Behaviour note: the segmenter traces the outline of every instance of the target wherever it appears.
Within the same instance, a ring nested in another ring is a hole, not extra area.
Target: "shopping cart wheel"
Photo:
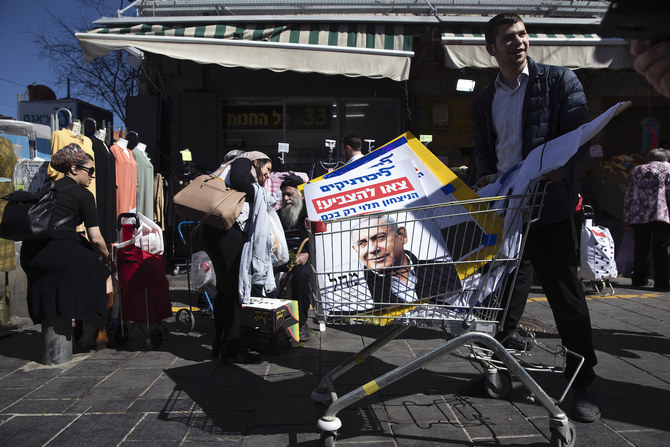
[[[149,336],[146,341],[147,346],[153,350],[158,350],[164,339],[163,333],[157,328],[152,330]]]
[[[575,427],[573,423],[569,422],[568,425],[568,438],[570,439],[565,439],[559,430],[551,428],[551,436],[550,443],[551,447],[572,447],[575,445],[576,437],[576,431]]]
[[[337,433],[335,432],[323,432],[321,435],[321,445],[324,447],[334,447],[337,435]]]
[[[187,333],[194,329],[195,325],[195,319],[192,312],[188,309],[183,308],[178,311],[175,317],[175,322],[178,330]]]
[[[511,374],[506,370],[498,370],[493,375],[487,376],[485,386],[487,394],[491,397],[496,399],[505,397],[511,389],[512,385],[512,381]]]

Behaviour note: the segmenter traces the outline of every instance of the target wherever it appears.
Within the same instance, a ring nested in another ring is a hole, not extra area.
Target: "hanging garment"
[[[144,151],[136,147],[132,151],[132,153],[137,165],[137,182],[136,205],[137,212],[143,215],[152,218],[154,207],[153,204],[153,194],[154,168],[149,158]]]
[[[154,208],[153,217],[155,222],[160,226],[163,231],[165,230],[165,218],[164,214],[165,204],[165,193],[164,180],[161,174],[157,173],[155,177],[153,186],[154,190]]]
[[[95,176],[97,180],[97,194],[96,203],[99,227],[104,240],[108,243],[112,243],[116,241],[116,219],[117,215],[116,210],[117,205],[116,200],[117,185],[116,180],[116,162],[115,157],[103,141],[93,136],[92,140],[95,157]]]
[[[135,212],[136,208],[137,188],[137,164],[130,150],[123,148],[116,143],[109,148],[115,157],[117,194],[116,195],[116,212],[117,216],[123,213]]]
[[[642,128],[642,145],[640,153],[645,155],[651,150],[659,147],[659,129],[660,125],[654,117],[648,117],[643,119],[640,124]]]
[[[0,136],[0,198],[14,191],[13,174],[17,161],[12,142],[6,138]],[[0,271],[9,271],[16,269],[15,241],[0,239]],[[2,217],[7,202],[4,200],[0,200],[0,222]]]
[[[340,167],[345,165],[345,163],[341,161],[333,162],[320,161],[315,163],[314,163],[310,171],[310,179],[314,179],[322,176]]]

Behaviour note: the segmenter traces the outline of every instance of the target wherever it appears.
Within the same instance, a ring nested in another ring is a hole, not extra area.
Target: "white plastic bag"
[[[191,260],[191,275],[192,273],[191,284],[196,288],[200,288],[214,280],[215,276],[214,269],[211,261],[205,251],[200,251],[193,254]]]
[[[282,225],[277,213],[273,208],[269,207],[268,212],[272,236],[273,238],[273,247],[272,251],[277,260],[272,263],[275,267],[283,265],[287,263],[289,259],[289,255],[287,243]]]
[[[618,274],[615,260],[614,243],[609,229],[605,227],[594,225],[592,219],[586,219],[581,232],[581,246],[580,251],[581,257],[579,277],[586,280],[596,281],[608,279],[612,278],[616,278]]]

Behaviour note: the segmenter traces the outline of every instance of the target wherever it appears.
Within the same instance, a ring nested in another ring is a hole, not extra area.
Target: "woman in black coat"
[[[111,273],[106,265],[111,263],[109,252],[99,230],[94,196],[87,188],[95,174],[94,160],[75,144],[70,144],[52,156],[51,166],[66,175],[55,182],[56,193],[55,197],[54,222],[70,218],[53,230],[51,239],[41,241],[24,241],[19,259],[28,279],[28,308],[31,319],[35,324],[47,321],[70,318],[77,319],[103,330],[107,320],[107,306],[106,281]],[[83,222],[86,228],[89,240],[77,233],[75,228]]]

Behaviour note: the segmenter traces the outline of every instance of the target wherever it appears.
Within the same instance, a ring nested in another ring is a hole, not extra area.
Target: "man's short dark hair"
[[[520,16],[514,13],[507,12],[505,13],[501,13],[492,18],[485,26],[485,40],[487,44],[494,44],[499,26],[504,25],[507,27],[511,26],[519,22],[523,22]]]
[[[353,150],[357,151],[361,151],[362,145],[362,139],[356,135],[351,134],[346,136],[342,139],[342,144],[345,146],[350,146]]]

